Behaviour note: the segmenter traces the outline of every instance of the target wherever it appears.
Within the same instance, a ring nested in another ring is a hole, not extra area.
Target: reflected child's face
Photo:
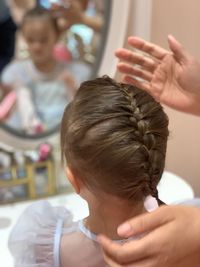
[[[44,19],[40,19],[36,18],[38,19],[32,19],[24,24],[22,28],[23,35],[27,43],[30,56],[34,63],[38,64],[42,64],[46,63],[51,59],[53,58],[53,53],[54,47],[58,39],[58,34],[56,30],[49,20],[42,18]]]

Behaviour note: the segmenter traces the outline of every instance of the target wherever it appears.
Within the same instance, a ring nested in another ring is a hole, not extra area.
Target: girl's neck
[[[47,73],[47,74],[52,72],[55,68],[56,64],[56,60],[52,57],[53,58],[49,58],[49,60],[41,63],[34,62],[34,66],[35,66],[37,70],[43,73]]]
[[[145,212],[144,206],[141,202],[134,205],[129,205],[131,204],[126,202],[122,203],[115,201],[113,203],[109,201],[109,205],[108,203],[98,203],[98,204],[93,202],[91,205],[89,202],[89,208],[90,214],[85,220],[85,226],[92,232],[96,234],[97,234],[101,233],[106,235],[110,238],[114,240],[115,239],[122,239],[118,236],[117,232],[117,228],[120,224],[133,217],[143,213]]]

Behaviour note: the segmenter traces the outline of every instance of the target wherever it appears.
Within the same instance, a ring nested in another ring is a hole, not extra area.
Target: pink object
[[[66,62],[70,62],[72,59],[71,53],[70,52],[64,44],[57,44],[54,49],[54,55],[55,59],[59,60],[57,61]]]
[[[158,203],[156,199],[150,195],[148,196],[147,196],[144,202],[144,206],[147,211],[150,212],[154,211],[155,210],[159,207]]]
[[[51,146],[48,144],[41,144],[39,148],[39,153],[41,162],[42,160],[46,160],[50,154],[51,152]]]
[[[44,132],[44,128],[42,124],[40,123],[39,123],[35,126],[34,131],[34,133],[39,134],[39,133],[43,133]]]
[[[12,91],[6,95],[0,104],[0,121],[6,118],[6,117],[9,113],[13,107],[16,102],[16,92],[14,91]]]

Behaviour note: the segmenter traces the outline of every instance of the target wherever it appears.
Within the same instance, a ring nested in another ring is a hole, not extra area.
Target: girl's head
[[[53,57],[53,53],[54,47],[59,37],[59,30],[55,18],[51,15],[50,11],[40,7],[35,7],[27,12],[24,17],[21,26],[22,32],[25,39],[27,43],[31,59],[36,63],[46,63],[49,59]]]
[[[168,119],[160,104],[155,101],[149,94],[142,90],[133,86],[116,82],[107,76],[82,83],[74,99],[65,110],[62,121],[61,128],[61,146],[62,152],[72,173],[92,192],[96,195],[102,192],[125,199],[132,201],[142,201],[148,194],[157,197],[157,185],[161,177],[164,168],[165,162],[166,147],[168,135]]]

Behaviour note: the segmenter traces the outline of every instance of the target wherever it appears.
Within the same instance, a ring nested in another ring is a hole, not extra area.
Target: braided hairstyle
[[[73,173],[77,175],[88,188],[96,194],[102,191],[115,196],[133,201],[141,201],[148,195],[152,195],[158,199],[157,185],[162,175],[165,163],[166,147],[168,135],[168,119],[160,104],[153,99],[148,93],[134,86],[116,82],[107,76],[82,83],[74,99],[65,110],[61,125],[61,144],[62,154]]]

